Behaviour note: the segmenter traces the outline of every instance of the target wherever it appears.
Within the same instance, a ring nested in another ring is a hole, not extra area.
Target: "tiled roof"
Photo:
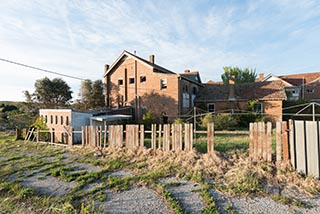
[[[263,100],[282,100],[286,99],[286,95],[283,89],[284,85],[281,81],[272,81],[268,82],[259,82],[239,84],[234,85],[235,89],[235,98],[238,100],[248,100],[252,99]],[[227,101],[229,97],[229,93],[230,85],[212,84],[204,84],[204,87],[199,89],[196,99],[196,101]]]
[[[303,84],[307,84],[314,81],[319,78],[320,78],[320,72],[314,72],[312,73],[308,73],[296,74],[288,75],[278,76],[278,77],[291,84],[295,86],[299,86]]]

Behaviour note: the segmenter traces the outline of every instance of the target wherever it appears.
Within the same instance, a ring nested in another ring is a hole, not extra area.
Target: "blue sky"
[[[156,63],[173,71],[180,73],[187,69],[200,71],[203,82],[210,80],[220,81],[224,66],[234,66],[256,68],[258,73],[281,75],[286,74],[320,71],[320,0],[296,0],[238,1],[198,0],[182,1],[166,0],[156,1],[138,0],[116,1],[108,0],[103,1],[85,0],[74,1],[70,0],[13,0],[7,1],[1,0],[0,9],[0,58],[19,62],[61,73],[94,80],[103,78],[103,64],[110,64],[125,50],[132,52],[136,51],[137,55],[147,59],[150,54],[154,54]],[[24,100],[22,91],[27,90],[34,92],[34,82],[46,76],[50,78],[59,77],[54,75],[10,64],[0,61],[0,100]],[[78,95],[80,84],[79,80],[63,78],[72,87],[74,98]]]

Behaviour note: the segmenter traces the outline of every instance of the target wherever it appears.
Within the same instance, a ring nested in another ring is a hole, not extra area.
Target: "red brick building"
[[[115,107],[120,108],[126,106],[131,106],[134,110],[133,117],[134,115],[136,121],[142,118],[142,115],[148,111],[151,111],[153,116],[159,121],[163,115],[167,115],[170,121],[191,110],[194,105],[194,100],[199,90],[203,86],[198,72],[191,72],[187,70],[182,74],[178,74],[156,64],[154,55],[149,55],[149,61],[127,51],[123,51],[121,55],[114,61],[111,66],[105,64],[104,81],[106,85],[106,103],[107,107]]]
[[[320,72],[314,72],[310,73],[307,73],[295,74],[278,76],[271,74],[266,77],[263,81],[275,81],[275,80],[279,81],[279,80],[283,82],[285,90],[288,96],[288,100],[303,100],[320,101]]]
[[[239,84],[234,84],[232,83],[227,85],[223,84],[204,84],[204,87],[200,88],[198,95],[195,101],[197,107],[208,110],[209,112],[213,112],[217,113],[222,112],[234,112],[247,110],[248,103],[250,100],[254,100],[257,102],[254,110],[262,113],[268,116],[273,121],[277,121],[282,119],[282,101],[286,99],[286,95],[283,89],[284,85],[281,81],[273,81],[269,82],[259,82]]]

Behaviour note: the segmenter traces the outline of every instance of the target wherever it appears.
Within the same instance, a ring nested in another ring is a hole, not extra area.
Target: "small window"
[[[46,114],[45,116],[45,123],[49,122],[48,121],[48,118]]]
[[[160,89],[166,89],[167,87],[167,79],[161,79],[160,82]]]
[[[145,82],[146,82],[146,76],[140,76],[140,83]]]
[[[215,105],[213,104],[208,104],[207,106],[208,112],[215,112]]]
[[[314,89],[306,89],[306,92],[309,93],[314,93]]]
[[[123,85],[123,79],[118,79],[118,85]]]
[[[53,116],[51,114],[50,119],[50,123],[53,124]]]
[[[129,78],[129,84],[134,84],[135,81],[134,78]]]
[[[66,125],[69,125],[69,118],[70,117],[66,116]]]
[[[196,95],[197,91],[196,87],[193,87],[192,92],[193,95]]]
[[[262,104],[260,103],[258,103],[253,106],[253,111],[260,113],[262,113]]]
[[[55,124],[58,124],[58,116],[56,114],[55,119]]]
[[[63,116],[61,116],[60,121],[61,121],[61,125],[63,125]]]

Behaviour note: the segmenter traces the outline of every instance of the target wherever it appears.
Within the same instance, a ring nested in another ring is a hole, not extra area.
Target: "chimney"
[[[260,73],[259,76],[259,81],[263,81],[265,77],[264,78],[264,73]]]
[[[149,58],[150,63],[154,64],[155,56],[154,55],[150,55]]]
[[[235,97],[235,76],[231,75],[233,76],[230,76],[229,81],[229,100],[232,101],[236,100]]]
[[[105,64],[104,67],[104,74],[106,74],[110,66],[107,64]]]
[[[189,71],[188,69],[183,72],[185,73],[190,73],[190,69]]]

